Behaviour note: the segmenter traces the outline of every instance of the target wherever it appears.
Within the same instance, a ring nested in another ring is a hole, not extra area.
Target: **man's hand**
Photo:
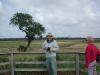
[[[48,46],[47,51],[50,51],[52,49],[49,47]]]

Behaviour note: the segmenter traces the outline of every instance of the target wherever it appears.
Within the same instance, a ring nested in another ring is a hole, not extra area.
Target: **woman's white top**
[[[42,47],[44,50],[46,54],[46,57],[55,57],[56,56],[56,52],[60,49],[59,48],[58,44],[55,40],[49,43],[46,41],[45,40],[42,46]],[[49,46],[51,49],[51,51],[50,52],[46,50]]]

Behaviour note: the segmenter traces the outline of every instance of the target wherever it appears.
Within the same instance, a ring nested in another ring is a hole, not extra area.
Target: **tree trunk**
[[[28,40],[27,46],[26,47],[26,51],[27,49],[30,45],[32,41],[33,40]]]

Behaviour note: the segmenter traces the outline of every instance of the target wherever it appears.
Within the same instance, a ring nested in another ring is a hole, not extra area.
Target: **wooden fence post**
[[[76,75],[79,75],[79,53],[76,53]]]
[[[11,75],[14,75],[14,55],[15,54],[11,53]]]

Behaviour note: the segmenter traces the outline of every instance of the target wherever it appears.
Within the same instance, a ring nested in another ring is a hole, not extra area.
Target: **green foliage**
[[[26,51],[28,47],[29,47],[32,40],[35,39],[35,36],[43,36],[41,35],[45,32],[45,28],[42,26],[43,25],[33,20],[33,18],[30,14],[22,13],[17,13],[13,15],[15,16],[11,17],[10,22],[10,24],[11,24],[18,27],[22,32],[25,32],[27,40],[28,40],[28,43],[25,49]]]
[[[26,47],[25,47],[21,45],[16,49],[20,52],[22,51],[25,52],[26,51]]]
[[[46,57],[44,56],[38,56],[36,57],[37,61],[46,61]]]
[[[30,38],[33,39],[36,35],[40,35],[45,32],[45,28],[42,26],[43,25],[33,20],[32,16],[30,14],[22,13],[17,13],[15,14],[14,15],[10,20],[10,24],[17,26],[18,26],[18,28],[22,31],[26,33],[26,37],[30,39]]]
[[[46,68],[46,65],[42,64],[18,64],[14,66],[17,68],[29,68],[36,69],[41,68],[39,69],[43,68]]]
[[[9,57],[5,56],[0,56],[0,62],[4,63],[9,61]],[[5,64],[7,65],[0,65],[0,70],[9,69],[10,69],[10,64]]]
[[[70,54],[57,54],[56,59],[59,61],[71,61],[75,60],[75,55],[73,54],[74,55]]]
[[[9,61],[9,58],[5,56],[0,56],[0,62],[5,62]]]
[[[7,64],[9,65],[0,65],[0,70],[9,69],[11,68],[11,65]]]
[[[95,39],[94,41],[95,43],[99,43],[100,41],[100,39]]]

